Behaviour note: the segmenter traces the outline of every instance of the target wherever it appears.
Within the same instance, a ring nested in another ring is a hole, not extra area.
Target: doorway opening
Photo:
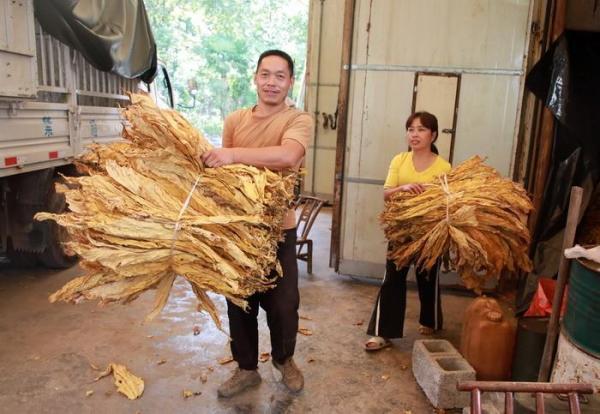
[[[459,74],[430,73],[416,72],[415,77],[412,107],[412,112],[419,111],[426,111],[435,115],[438,120],[438,137],[436,145],[442,158],[452,163],[457,119],[458,109],[458,104],[461,78]]]

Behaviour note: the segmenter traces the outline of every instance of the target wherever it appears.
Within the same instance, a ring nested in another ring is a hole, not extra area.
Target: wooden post
[[[354,29],[354,17],[356,0],[346,0],[344,8],[344,16],[340,84],[338,98],[338,116],[336,148],[336,157],[333,202],[332,231],[330,249],[330,259],[329,266],[334,268],[336,272],[339,267],[342,211],[344,170],[345,166],[345,154],[346,150],[349,92],[351,69],[352,44]]]
[[[548,380],[555,349],[557,337],[559,332],[559,326],[560,312],[562,305],[563,294],[569,275],[570,260],[565,258],[564,254],[564,250],[573,246],[580,212],[583,195],[583,188],[574,186],[571,190],[567,221],[564,234],[559,268],[554,295],[552,307],[552,311],[549,322],[545,344],[538,375],[538,381],[543,382]]]
[[[542,114],[541,129],[537,154],[537,165],[534,172],[533,203],[533,210],[530,215],[529,224],[529,229],[532,235],[535,231],[544,194],[545,186],[549,172],[552,148],[554,128],[554,119],[553,115],[547,107],[543,107]]]
[[[529,228],[531,233],[535,232],[546,183],[550,166],[554,129],[554,116],[547,107],[544,107],[542,114],[541,129],[538,141],[537,159],[534,176],[533,187],[533,210],[530,216],[529,223]],[[552,42],[556,41],[563,32],[565,27],[566,4],[566,0],[555,0],[551,35]]]

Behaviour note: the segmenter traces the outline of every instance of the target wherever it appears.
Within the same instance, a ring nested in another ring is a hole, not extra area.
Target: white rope
[[[177,240],[178,232],[180,229],[181,225],[180,221],[184,213],[187,209],[190,203],[193,194],[195,190],[200,179],[200,176],[198,176],[195,181],[191,189],[188,194],[188,195],[181,208],[175,225],[173,234],[172,238],[172,242],[170,252],[170,256],[172,259],[174,247]]]

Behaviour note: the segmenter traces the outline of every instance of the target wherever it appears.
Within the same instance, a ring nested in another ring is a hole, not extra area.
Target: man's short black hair
[[[287,61],[290,72],[290,76],[294,76],[294,63],[290,55],[283,51],[276,49],[271,49],[273,50],[268,50],[262,53],[259,58],[257,63],[256,72],[258,72],[258,69],[262,61],[265,57],[272,56],[279,56]]]

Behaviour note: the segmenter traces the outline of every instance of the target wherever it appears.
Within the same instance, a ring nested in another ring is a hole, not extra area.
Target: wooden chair
[[[300,210],[300,213],[297,218],[297,259],[307,262],[307,272],[312,275],[312,263],[313,241],[308,237],[313,224],[319,212],[325,203],[325,200],[315,197],[301,195],[296,206],[296,210]],[[305,244],[307,247],[306,252],[302,252]]]

